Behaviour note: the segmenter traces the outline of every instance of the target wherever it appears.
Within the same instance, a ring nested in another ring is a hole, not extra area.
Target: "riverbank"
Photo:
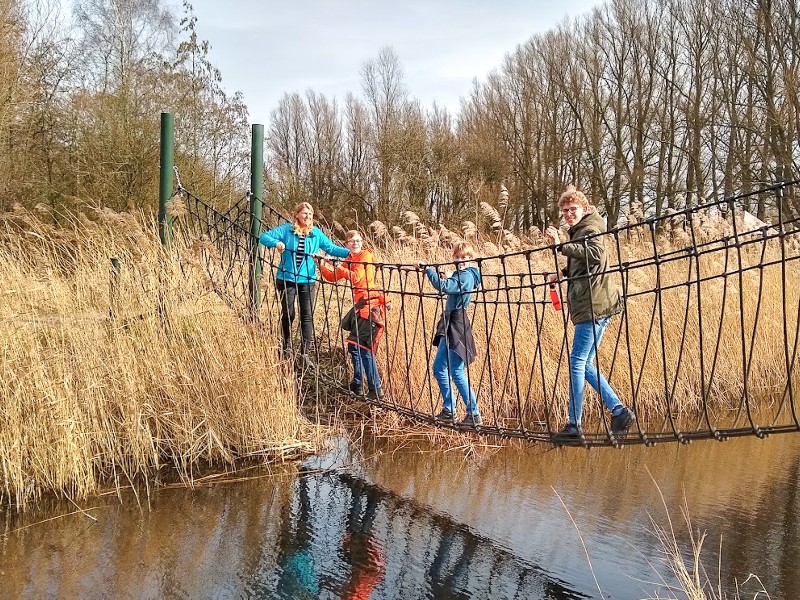
[[[161,472],[190,484],[199,468],[230,469],[243,460],[281,461],[314,452],[321,437],[319,429],[300,415],[294,380],[280,361],[272,337],[256,328],[248,328],[218,300],[200,273],[187,272],[162,252],[155,229],[143,227],[131,215],[99,212],[97,222],[81,217],[68,218],[56,228],[21,210],[4,216],[5,229],[0,238],[0,398],[0,501],[22,511],[49,493],[79,501],[110,485],[143,484],[146,491]],[[119,268],[112,271],[111,257],[119,259]]]

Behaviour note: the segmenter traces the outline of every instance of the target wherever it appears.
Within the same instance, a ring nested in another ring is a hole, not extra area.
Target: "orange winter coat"
[[[374,352],[385,328],[385,296],[375,285],[375,268],[371,251],[366,248],[358,253],[351,253],[347,260],[333,269],[321,263],[320,269],[323,279],[332,282],[344,279],[350,281],[353,287],[354,306],[342,321],[342,327],[351,332],[347,342]]]
[[[319,266],[324,280],[332,282],[344,279],[350,281],[353,287],[354,305],[359,306],[358,314],[363,318],[369,318],[370,309],[385,305],[384,295],[376,285],[375,280],[375,269],[372,252],[367,248],[358,253],[351,253],[347,259],[334,269],[324,265]]]

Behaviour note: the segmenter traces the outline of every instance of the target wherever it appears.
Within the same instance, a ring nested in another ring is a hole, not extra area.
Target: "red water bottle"
[[[558,290],[554,282],[549,284],[550,292],[549,290],[551,302],[554,310],[561,311],[562,305]]]

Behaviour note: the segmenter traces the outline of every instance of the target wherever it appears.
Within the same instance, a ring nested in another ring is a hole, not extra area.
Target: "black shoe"
[[[443,410],[435,416],[436,420],[452,422],[454,417],[454,415],[451,411]]]
[[[377,400],[381,399],[385,396],[381,387],[376,389],[372,389],[368,391],[367,396],[368,399]]]
[[[459,422],[460,425],[477,427],[483,425],[482,418],[480,414],[476,414],[472,415],[468,413],[464,418],[464,419]]]
[[[629,408],[624,408],[617,416],[612,416],[611,423],[611,430],[612,434],[617,435],[626,434],[631,426],[636,420],[635,414]]]
[[[581,431],[579,427],[572,423],[568,423],[557,435],[563,438],[576,438],[576,439],[581,437]]]
[[[359,383],[354,382],[350,382],[349,387],[349,391],[353,394],[357,396],[363,396],[364,392],[363,385]]]

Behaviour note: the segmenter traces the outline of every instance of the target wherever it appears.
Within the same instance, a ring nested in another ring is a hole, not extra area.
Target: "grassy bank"
[[[161,469],[173,470],[188,483],[199,467],[210,464],[222,469],[243,457],[277,459],[303,451],[318,439],[318,432],[300,415],[292,382],[279,362],[272,336],[247,327],[219,302],[200,273],[186,272],[162,253],[154,227],[143,227],[130,215],[99,212],[97,222],[75,216],[52,228],[34,215],[21,210],[4,216],[0,251],[0,398],[0,500],[21,509],[47,492],[80,499],[109,484],[148,481]],[[121,268],[112,293],[110,256],[120,258]]]

